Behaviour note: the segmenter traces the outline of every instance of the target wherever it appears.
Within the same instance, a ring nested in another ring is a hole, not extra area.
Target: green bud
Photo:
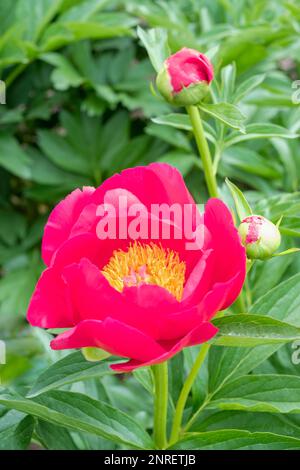
[[[258,259],[263,260],[271,257],[279,247],[281,242],[281,236],[278,227],[264,217],[256,215],[252,215],[245,218],[241,223],[238,230],[242,243],[246,249],[247,257],[250,259]]]
[[[180,92],[175,93],[172,89],[168,72],[165,66],[157,75],[156,84],[158,90],[163,97],[171,104],[178,106],[184,106],[195,105],[201,102],[206,95],[209,91],[209,85],[205,82],[199,82],[190,84],[188,87],[183,87]]]

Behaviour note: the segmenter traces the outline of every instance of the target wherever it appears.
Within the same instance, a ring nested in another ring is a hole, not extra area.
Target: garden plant
[[[0,11],[0,450],[46,449],[51,450],[300,450],[300,60],[300,6],[298,0],[110,0],[1,0]]]

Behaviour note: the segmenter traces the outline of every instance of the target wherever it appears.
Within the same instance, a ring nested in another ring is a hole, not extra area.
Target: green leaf
[[[67,58],[60,54],[56,53],[47,53],[40,56],[46,63],[53,65],[55,69],[52,73],[51,77],[55,88],[58,90],[62,91],[66,90],[71,87],[77,87],[81,85],[84,81],[84,79]]]
[[[166,29],[158,28],[149,29],[147,31],[138,26],[137,30],[137,34],[143,45],[147,51],[150,60],[156,72],[159,72],[163,66],[164,61],[170,54],[168,43],[168,38]]]
[[[105,375],[111,374],[114,372],[108,366],[113,362],[107,360],[100,363],[90,362],[86,360],[81,352],[77,350],[77,352],[70,354],[52,365],[40,375],[28,394],[29,398],[34,397],[50,390],[56,389],[68,384],[89,379],[95,377],[99,378]]]
[[[212,340],[213,344],[217,345],[239,347],[251,347],[263,344],[286,343],[300,338],[300,328],[288,324],[274,319],[267,316],[247,314],[240,314],[228,315],[218,318],[213,321],[214,325],[219,329],[217,336]]]
[[[285,450],[300,449],[300,440],[292,437],[279,435],[267,432],[255,433],[251,433],[247,431],[229,430],[221,430],[202,433],[190,433],[183,439],[170,448],[172,450],[241,450]]]
[[[7,134],[0,134],[0,165],[8,171],[26,180],[31,178],[30,160],[26,154],[16,140],[11,136]]]
[[[207,410],[199,414],[199,418],[193,425],[190,430],[192,432],[215,431],[225,429],[235,429],[253,432],[267,432],[271,429],[272,433],[282,435],[295,437],[300,439],[300,414],[279,414],[265,413],[263,412],[259,413],[239,411],[229,410],[231,411]]]
[[[157,124],[169,126],[184,130],[191,131],[192,131],[192,126],[190,122],[189,118],[186,114],[174,113],[173,113],[165,115],[154,118],[152,118],[152,121]]]
[[[78,450],[71,436],[70,431],[60,426],[55,425],[45,421],[38,420],[35,428],[35,432],[39,440],[46,449],[51,450]]]
[[[235,104],[239,102],[254,89],[260,85],[264,80],[265,78],[265,74],[259,74],[261,75],[256,75],[252,76],[241,83],[236,89],[233,96]]]
[[[224,103],[208,104],[202,103],[198,106],[202,111],[208,114],[221,122],[234,129],[238,129],[241,132],[245,132],[245,128],[243,124],[246,118],[241,112],[238,107],[232,104],[228,103]]]
[[[221,83],[220,90],[221,100],[227,102],[231,102],[232,96],[233,93],[235,89],[236,75],[236,64],[234,63],[226,66],[222,68],[221,73]]]
[[[62,137],[56,133],[46,130],[40,130],[38,133],[38,142],[40,147],[46,156],[56,165],[60,168],[67,171],[71,171],[80,175],[90,175],[91,171],[87,159],[84,159],[81,154]]]
[[[191,131],[193,130],[189,118],[186,114],[176,113],[169,114],[153,118],[152,117],[152,121],[157,124],[169,126],[184,130]],[[216,139],[215,132],[213,128],[204,121],[204,127],[206,138],[215,144]]]
[[[133,448],[153,448],[153,444],[149,435],[141,427],[138,423],[124,413],[106,404],[79,393],[60,391],[52,391],[39,396],[34,399],[27,399],[4,390],[0,395],[0,403],[9,408],[17,410],[31,415],[52,423],[78,431],[83,431],[117,442],[125,444]]]
[[[183,176],[185,176],[189,174],[193,167],[201,167],[201,162],[199,158],[192,154],[176,151],[172,152],[169,152],[158,159],[159,162],[164,162],[169,164],[175,167],[180,171]]]
[[[139,383],[152,395],[154,391],[153,376],[152,378],[151,368],[147,367],[144,367],[133,370],[133,374],[134,376]]]
[[[155,124],[151,122],[146,128],[146,133],[152,136],[154,136],[165,141],[169,144],[173,146],[177,147],[186,151],[191,151],[191,147],[190,142],[187,137],[186,134],[178,130],[173,127],[168,127]]]
[[[210,408],[218,408],[222,410],[238,410],[258,412],[283,413],[300,413],[300,377],[289,375],[275,375],[268,374],[264,375],[248,375],[237,379],[225,385],[214,397],[208,406]]]
[[[269,344],[258,346],[254,348],[227,348],[219,346],[212,346],[209,355],[209,382],[208,387],[209,393],[213,394],[224,385],[228,381],[243,375],[247,374],[278,350],[282,346],[279,344]],[[252,306],[249,313],[268,316],[278,320],[286,322],[300,328],[300,274],[297,274],[268,292],[256,302]]]
[[[109,0],[88,0],[80,1],[79,5],[73,4],[76,3],[72,0],[71,4],[71,8],[70,8],[64,13],[60,16],[59,20],[60,22],[77,21],[85,21],[89,20],[92,16],[104,7],[109,3]]]
[[[223,169],[224,173],[228,175],[228,165],[235,170],[235,169],[243,171],[245,175],[245,181],[248,182],[249,177],[251,174],[263,177],[263,178],[271,180],[282,178],[283,174],[282,167],[276,160],[271,162],[265,157],[253,150],[241,145],[236,145],[228,148],[222,153],[221,170]]]
[[[230,191],[234,201],[236,210],[240,220],[241,221],[252,214],[252,210],[248,202],[242,192],[237,186],[230,182],[228,178],[226,178],[226,183]]]
[[[296,247],[292,248],[291,248],[278,253],[273,254],[273,257],[283,256],[299,252],[300,250],[300,248],[294,248]]]
[[[62,2],[62,0],[39,0],[37,3],[36,0],[18,0],[16,10],[16,17],[21,23],[25,27],[24,36],[26,40],[36,41],[41,33],[45,27],[52,19],[58,12]]]
[[[246,133],[241,135],[241,134],[236,132],[232,132],[225,140],[225,146],[228,147],[236,144],[242,142],[249,140],[257,139],[278,137],[286,139],[295,139],[299,137],[299,134],[294,133],[283,127],[279,125],[268,123],[254,123],[246,125]]]
[[[0,450],[26,450],[31,440],[34,424],[34,420],[29,416],[25,416],[24,414],[14,410],[6,412],[3,416],[0,417]]]

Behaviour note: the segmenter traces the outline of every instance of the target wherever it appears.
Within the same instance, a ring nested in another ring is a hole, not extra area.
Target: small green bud
[[[258,259],[263,260],[271,257],[279,247],[281,242],[281,236],[278,227],[270,221],[262,216],[256,215],[252,215],[245,218],[241,223],[238,230],[242,243],[246,249],[247,257],[250,259]]]

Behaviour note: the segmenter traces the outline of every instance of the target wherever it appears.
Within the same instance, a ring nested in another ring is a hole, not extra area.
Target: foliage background
[[[229,125],[221,121],[215,125],[208,114],[206,130],[213,152],[217,157],[219,183],[223,199],[234,206],[224,180],[227,176],[242,189],[257,212],[270,217],[275,223],[283,213],[282,230],[284,247],[297,246],[300,233],[300,142],[297,136],[300,130],[300,105],[292,102],[292,83],[300,77],[300,7],[298,0],[171,0],[165,1],[143,0],[2,0],[0,4],[0,77],[6,84],[6,104],[0,107],[0,336],[7,344],[7,364],[1,367],[1,382],[25,392],[44,369],[63,356],[48,347],[49,333],[29,328],[25,320],[27,305],[41,270],[40,244],[44,222],[54,204],[76,187],[99,184],[106,178],[124,168],[154,161],[167,161],[181,170],[191,191],[198,202],[206,202],[207,196],[201,166],[189,128],[183,118],[173,117],[174,110],[151,92],[150,83],[156,75],[136,31],[137,26],[166,29],[171,50],[175,51],[185,45],[211,54],[218,78],[212,91],[215,101],[236,104],[247,119],[242,125],[239,114],[231,116]],[[92,379],[72,385],[72,390],[116,404],[149,428],[152,400],[147,390],[147,378],[138,373],[121,381],[107,374],[101,382]],[[196,431],[232,428],[259,431],[273,429],[300,439],[299,421],[296,415],[286,418],[260,412],[253,421],[253,413],[218,411],[206,411]],[[257,263],[250,275],[247,306],[300,271],[300,256],[277,257],[266,263]],[[42,420],[35,424],[33,440],[48,448],[100,448],[114,445],[99,437],[79,432],[73,433]],[[26,448],[32,437],[33,422],[17,411],[8,412],[3,406],[0,410],[0,435],[4,428],[6,433],[0,442],[0,448]],[[297,375],[299,370],[290,361],[291,348],[288,344],[262,364],[257,363],[257,372]],[[193,354],[192,350],[174,359],[177,370],[190,364]],[[295,286],[295,296],[286,299],[287,304],[293,303],[293,315],[300,314],[300,300],[296,294],[299,281]],[[191,406],[200,406],[201,394],[200,380]],[[174,376],[173,399],[178,393],[180,380]],[[248,133],[242,134],[239,130],[244,124]]]

